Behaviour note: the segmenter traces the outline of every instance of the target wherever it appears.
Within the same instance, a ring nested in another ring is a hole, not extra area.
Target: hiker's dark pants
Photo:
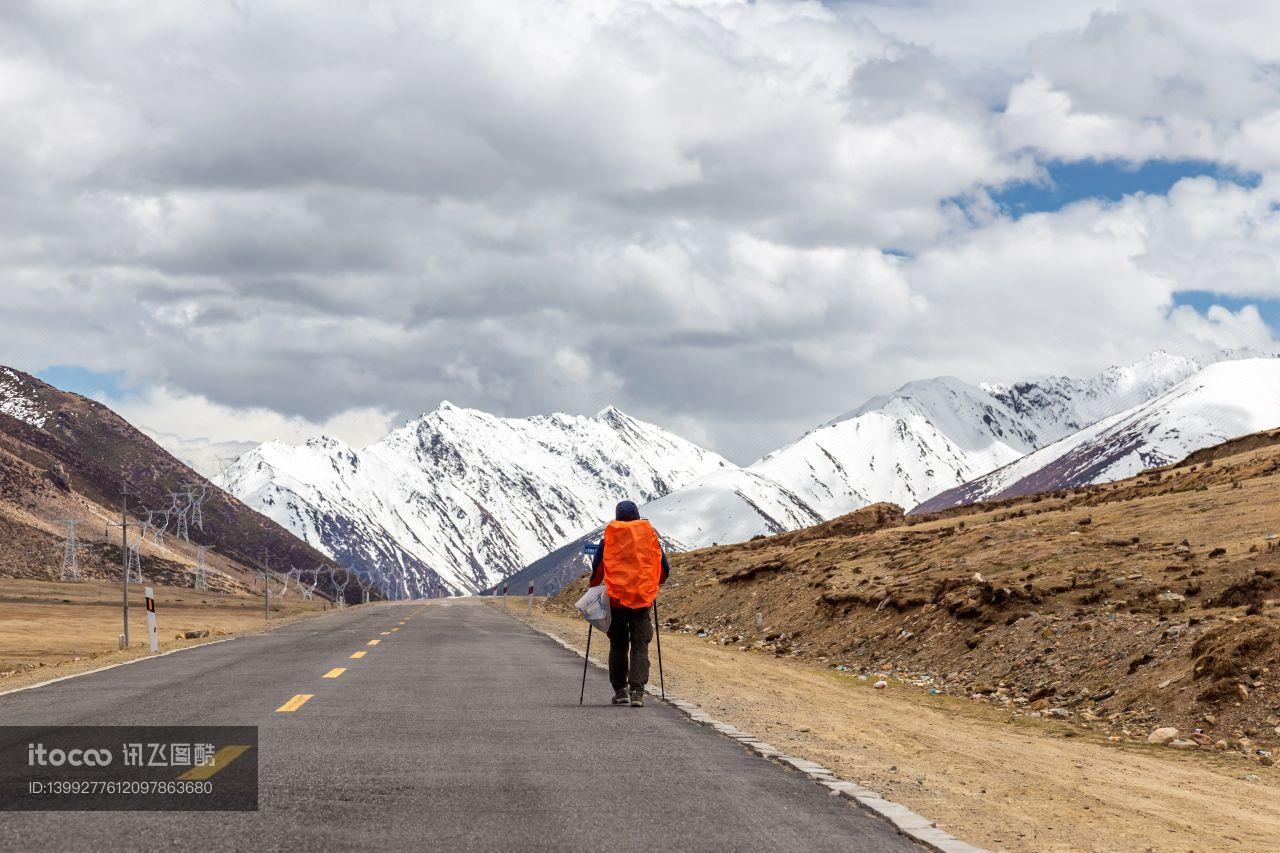
[[[611,621],[607,635],[610,641],[609,664],[610,681],[615,691],[624,687],[643,688],[649,678],[649,665],[648,646],[654,634],[649,609],[634,609],[611,604]]]

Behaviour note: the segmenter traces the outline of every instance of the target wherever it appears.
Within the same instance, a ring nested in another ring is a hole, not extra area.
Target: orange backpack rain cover
[[[640,519],[632,521],[612,521],[605,527],[603,564],[605,581],[611,601],[622,607],[644,609],[652,606],[657,596],[661,574],[662,549],[657,533],[647,519]]]

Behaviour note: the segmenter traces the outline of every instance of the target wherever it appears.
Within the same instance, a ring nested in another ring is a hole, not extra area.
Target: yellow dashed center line
[[[322,677],[328,679],[333,679],[338,677],[347,671],[345,667],[339,667],[337,668],[333,668]]]
[[[349,657],[352,659],[360,659],[364,657],[367,653],[366,651],[359,651],[354,653]]]
[[[368,641],[367,645],[371,646],[375,646],[379,644],[381,640],[375,639]]]
[[[396,632],[401,629],[398,628],[400,627],[396,627],[392,629],[392,633]]]
[[[383,636],[389,636],[390,632],[380,632],[380,635]]]
[[[191,769],[179,776],[177,780],[204,780],[210,778],[230,764],[237,758],[251,748],[249,745],[229,745],[220,748],[214,753],[212,761],[208,764]]]
[[[313,694],[298,694],[283,705],[276,709],[278,713],[284,713],[293,712],[297,710],[308,701],[313,698]]]

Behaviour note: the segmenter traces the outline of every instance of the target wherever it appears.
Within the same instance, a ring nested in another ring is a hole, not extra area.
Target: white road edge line
[[[784,754],[773,746],[708,715],[694,703],[667,695],[666,702],[697,723],[711,727],[743,744],[747,749],[767,759],[788,765],[830,790],[832,795],[839,795],[888,820],[899,832],[940,853],[989,853],[985,849],[969,844],[936,827],[934,822],[855,783],[841,779],[819,764]],[[522,620],[518,620],[580,657],[585,654],[562,638]],[[661,698],[661,691],[650,684],[645,688],[649,694]],[[600,669],[606,667],[592,660],[592,665]]]
[[[232,636],[158,653],[111,664],[82,672],[70,674],[27,686],[0,691],[0,697],[20,692],[31,690],[61,682],[106,671],[116,668],[151,660],[181,652],[240,639],[240,636]]]
[[[282,623],[203,643],[199,643],[104,666],[78,673],[69,674],[27,686],[0,691],[0,697],[46,686],[67,680],[99,673],[119,667],[155,659],[177,653],[235,640],[274,632],[279,629],[304,622],[345,613],[345,607],[329,611],[325,611],[289,622]]]

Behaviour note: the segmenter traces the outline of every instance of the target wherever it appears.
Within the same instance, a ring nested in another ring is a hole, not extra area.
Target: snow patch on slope
[[[32,395],[27,384],[18,374],[7,368],[0,367],[0,412],[37,428],[43,428],[50,415],[49,410]]]
[[[799,497],[772,480],[753,471],[734,468],[714,473],[686,487],[646,505],[642,512],[672,544],[684,550],[715,544],[742,541],[758,534],[774,534],[818,523],[824,520]]]

